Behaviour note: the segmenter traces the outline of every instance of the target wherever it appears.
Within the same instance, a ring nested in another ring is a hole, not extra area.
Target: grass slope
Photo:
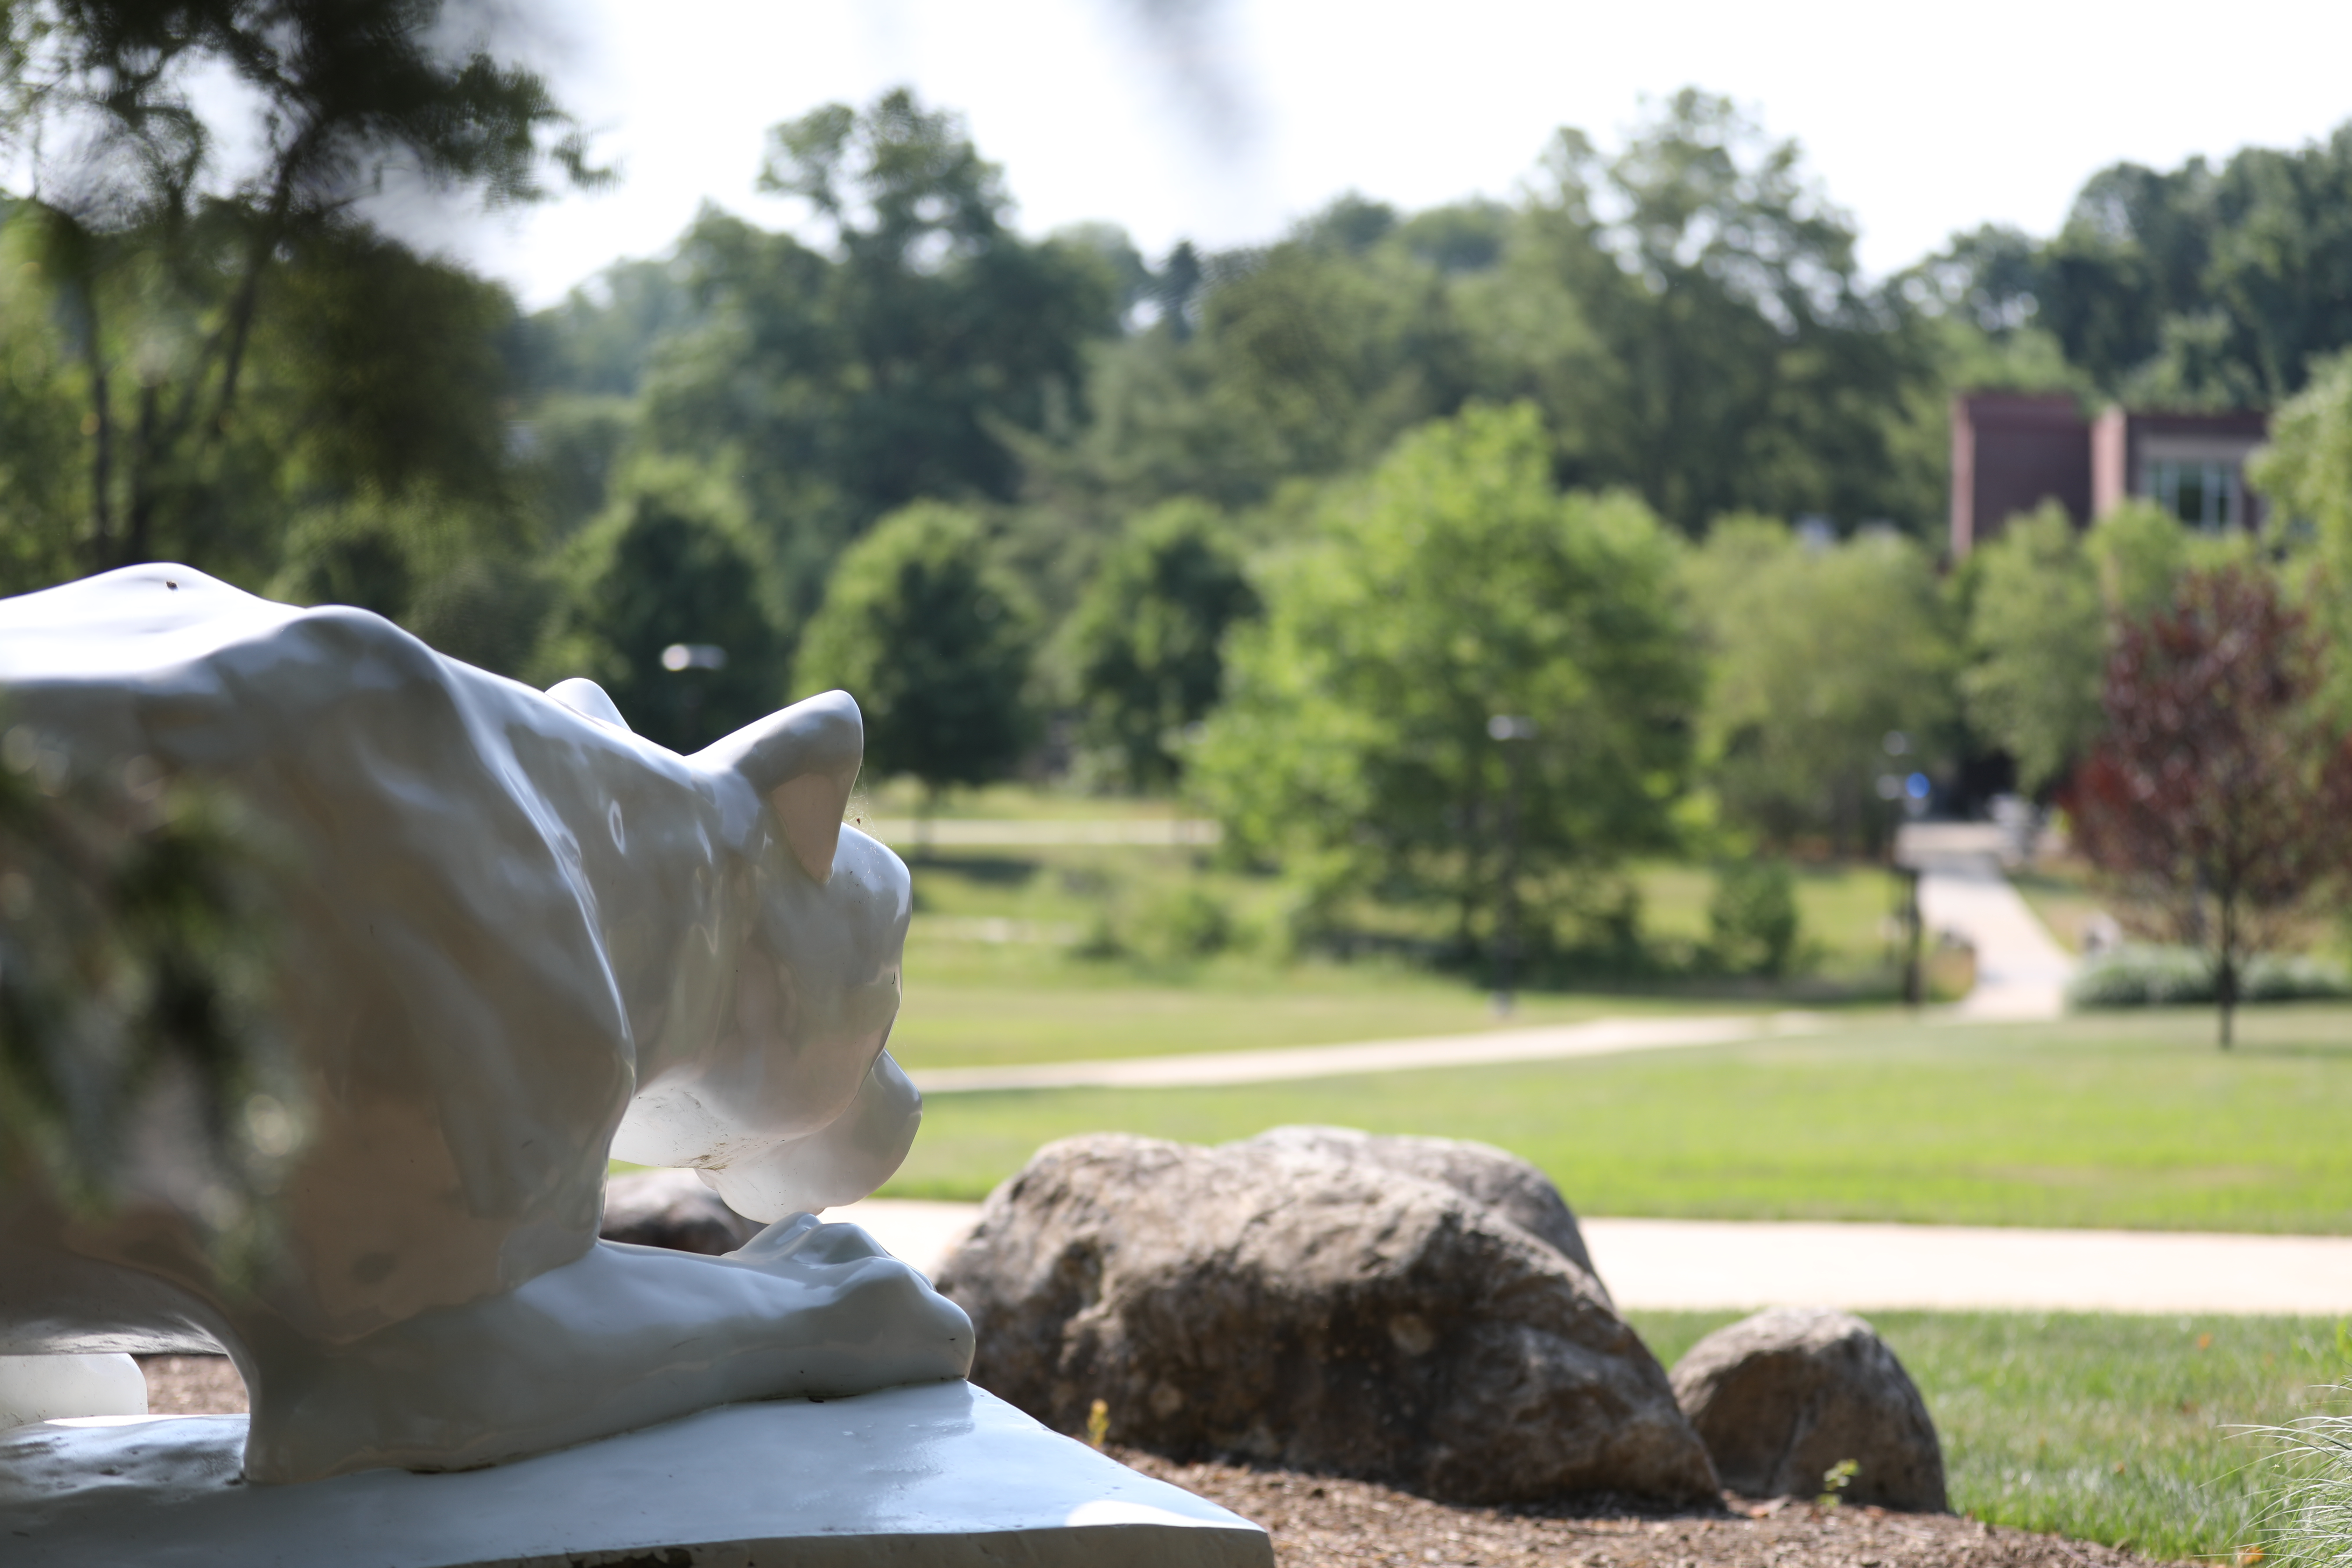
[[[2279,1473],[2263,1441],[2232,1431],[2248,1424],[2279,1425],[2315,1409],[2321,1386],[2352,1378],[2352,1325],[2322,1319],[2222,1317],[2166,1318],[2067,1314],[1887,1312],[1871,1319],[1922,1389],[1943,1441],[1952,1507],[1993,1522],[2101,1541],[2164,1559],[2231,1554],[2263,1539],[2262,1521]],[[1634,1311],[1627,1317],[1667,1365],[1702,1336],[1738,1315]]]
[[[2352,1234],[2352,1008],[2288,1005],[2247,1013],[2239,1051],[2217,1052],[2203,1009],[2098,1016],[2039,1025],[1969,1027],[1859,1019],[1825,1037],[1540,1064],[1208,1089],[934,1095],[910,1158],[885,1191],[901,1196],[981,1197],[1050,1139],[1099,1129],[1215,1143],[1295,1121],[1476,1139],[1507,1147],[1545,1169],[1580,1211],[1612,1215],[1769,1219],[1790,1218]]]

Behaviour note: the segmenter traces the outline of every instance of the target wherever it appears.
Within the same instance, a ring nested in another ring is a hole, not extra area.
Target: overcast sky
[[[2221,158],[2242,144],[2302,145],[2352,117],[2352,5],[2341,0],[2108,4],[1983,0],[1962,5],[1806,0],[1584,5],[1485,0],[1415,5],[1288,0],[572,0],[545,63],[625,177],[617,189],[446,230],[442,242],[544,305],[614,258],[662,252],[707,200],[772,226],[798,221],[796,206],[752,193],[765,128],[830,100],[864,104],[895,84],[966,115],[982,153],[1004,166],[1026,232],[1091,219],[1121,224],[1154,258],[1181,237],[1213,247],[1265,240],[1346,189],[1412,208],[1476,195],[1513,197],[1557,126],[1577,124],[1611,146],[1653,100],[1688,84],[1733,96],[1775,135],[1797,138],[1820,184],[1859,222],[1865,267],[1877,275],[1906,266],[1958,229],[1994,220],[2048,233],[2087,174],[2123,158],[2169,168],[2192,153]]]

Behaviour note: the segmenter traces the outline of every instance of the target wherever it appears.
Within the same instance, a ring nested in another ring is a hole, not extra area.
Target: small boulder
[[[1657,1362],[1613,1310],[1587,1267],[1458,1185],[1413,1173],[1461,1156],[1311,1130],[1209,1149],[1112,1133],[1052,1143],[991,1196],[973,1234],[940,1270],[938,1287],[972,1315],[979,1341],[972,1380],[1066,1433],[1082,1432],[1100,1399],[1112,1439],[1186,1460],[1218,1454],[1397,1484],[1443,1500],[1495,1504],[1601,1491],[1683,1504],[1715,1500],[1715,1476]]]
[[[735,1250],[763,1227],[735,1212],[690,1169],[656,1169],[615,1174],[607,1179],[600,1237],[604,1239],[716,1256]]]
[[[1756,1314],[1702,1339],[1675,1366],[1671,1379],[1678,1403],[1703,1440],[1724,1485],[1743,1495],[1813,1497],[1824,1491],[1826,1475],[1845,1460],[1857,1466],[1840,1494],[1846,1500],[1909,1511],[1946,1511],[1948,1501],[1940,1444],[1925,1402],[1902,1364],[1865,1321],[1847,1313],[1822,1309],[1780,1309]]]

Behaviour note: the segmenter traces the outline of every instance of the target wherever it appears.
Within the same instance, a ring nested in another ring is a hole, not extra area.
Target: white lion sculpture
[[[373,614],[277,605],[181,566],[147,564],[0,603],[0,677],[11,719],[95,762],[137,757],[244,796],[290,847],[273,1006],[304,1081],[308,1135],[272,1205],[278,1261],[253,1281],[220,1279],[167,1193],[79,1218],[31,1184],[0,1185],[0,1352],[226,1349],[252,1396],[247,1475],[283,1482],[384,1465],[432,1470],[485,1465],[745,1398],[843,1394],[965,1374],[973,1345],[967,1317],[859,1231],[810,1216],[872,1191],[902,1160],[919,1119],[919,1097],[883,1048],[897,1008],[910,884],[897,857],[840,820],[863,751],[858,710],[843,692],[808,699],[687,758],[633,735],[601,689],[575,679],[544,694],[445,658]],[[719,1259],[597,1241],[606,1158],[694,1168],[736,1209],[772,1225],[741,1250]]]

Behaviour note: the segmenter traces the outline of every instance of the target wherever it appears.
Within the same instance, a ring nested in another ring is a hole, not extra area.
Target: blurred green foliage
[[[770,542],[794,616],[814,610],[835,555],[879,517],[920,498],[1003,502],[1018,494],[1022,471],[1012,437],[1067,417],[1081,395],[1087,344],[1115,331],[1113,272],[1093,247],[1055,239],[1031,243],[1009,228],[1002,171],[980,158],[954,115],[925,109],[901,89],[860,112],[834,104],[772,131],[761,189],[800,198],[830,242],[821,246],[707,210],[678,244],[677,267],[692,310],[687,326],[651,343],[634,440],[643,449],[705,462],[730,475]],[[642,332],[667,319],[616,289],[614,308],[633,310]],[[611,390],[609,378],[556,384],[573,393]],[[572,317],[594,331],[595,315],[576,308]]]
[[[10,492],[6,561],[18,588],[133,561],[179,557],[256,584],[274,574],[288,529],[307,510],[371,490],[490,501],[504,463],[500,336],[513,314],[502,290],[383,237],[355,216],[358,199],[390,184],[516,203],[542,195],[547,172],[593,183],[583,143],[538,77],[481,47],[450,48],[449,39],[490,34],[491,9],[467,0],[370,0],[292,10],[251,0],[193,6],[28,0],[0,10],[0,135],[29,182],[5,206],[12,396],[0,401],[7,447],[28,436],[34,481]]]
[[[1859,271],[1853,227],[1797,153],[1725,100],[1685,89],[1608,148],[1563,127],[1519,195],[1407,212],[1350,193],[1259,247],[1146,257],[1112,224],[1022,235],[1004,178],[955,114],[903,90],[807,112],[769,132],[758,187],[793,205],[781,229],[708,208],[662,253],[612,265],[557,306],[524,317],[501,288],[390,237],[353,199],[386,181],[509,204],[602,177],[563,108],[515,61],[446,40],[496,36],[478,0],[368,0],[274,27],[259,0],[180,10],[32,0],[5,11],[0,131],[33,183],[0,198],[0,589],[25,589],[124,560],[168,554],[278,597],[373,608],[458,658],[538,681],[589,674],[648,737],[691,748],[817,681],[848,683],[868,710],[876,775],[905,772],[938,792],[1027,770],[1134,792],[1192,790],[1255,862],[1298,880],[1297,937],[1350,906],[1386,941],[1447,910],[1458,952],[1486,943],[1515,900],[1547,942],[1658,967],[1637,889],[1610,869],[1624,855],[1874,854],[1900,816],[1885,780],[2011,758],[2028,793],[2054,789],[2099,728],[2092,694],[2116,621],[2159,607],[2188,564],[2267,551],[2321,623],[2351,636],[2352,416],[2339,239],[2352,131],[2303,150],[2098,174],[2053,237],[1985,227],[1883,282]],[[2197,539],[2149,507],[2126,507],[2086,535],[2029,520],[1937,583],[1952,392],[1981,386],[2222,405],[2295,394],[2260,473],[2280,504],[2263,546]],[[1136,932],[1211,931],[1217,922],[1174,905],[1119,916]],[[1733,967],[1802,962],[1802,952],[1725,930]],[[1534,740],[1496,742],[1485,723],[1530,718]],[[206,70],[237,90],[190,96]]]
[[[1755,858],[1725,863],[1717,868],[1715,890],[1707,908],[1710,956],[1716,965],[1730,973],[1774,977],[1786,973],[1797,953],[1801,929],[1793,873],[1784,859]]]
[[[134,1204],[180,1210],[229,1279],[247,1278],[269,1253],[266,1209],[254,1201],[273,1189],[301,1135],[304,1099],[271,1009],[278,863],[267,827],[232,797],[173,778],[150,757],[75,755],[57,738],[19,721],[0,733],[0,1192],[92,1217]]]
[[[2273,415],[2269,446],[2250,465],[2251,476],[2274,507],[2274,531],[2305,569],[2294,583],[2300,603],[2336,649],[2352,648],[2352,349],[2315,363],[2309,386]],[[2352,660],[2338,658],[2329,670],[2324,700],[2340,721],[2352,721]]]
[[[2106,619],[2096,571],[2072,521],[2053,502],[2032,514],[2011,520],[2001,534],[1970,557],[1977,578],[1967,631],[1970,664],[1959,678],[1969,720],[1979,732],[2003,746],[2015,760],[2021,788],[2036,794],[2059,782],[2105,724],[2099,700],[2105,664]]]
[[[866,763],[879,778],[909,773],[924,784],[928,809],[946,786],[981,783],[1009,771],[1032,740],[1035,718],[1029,685],[1035,631],[1017,588],[992,565],[982,521],[970,510],[923,501],[889,516],[844,556],[803,644],[794,670],[794,688],[803,694],[838,687],[854,692],[864,710]]]
[[[2098,172],[2084,184],[2059,233],[2045,242],[1998,226],[1962,235],[1916,270],[1907,287],[1914,297],[1944,302],[1997,337],[2021,331],[2051,340],[2083,383],[2111,399],[2160,407],[2266,407],[2297,394],[2316,373],[2319,358],[2352,344],[2352,124],[2293,152],[2245,147],[2217,168],[2200,155],[2168,172],[2125,162]]]
[[[1559,871],[1609,863],[1669,838],[1669,808],[1685,784],[1699,672],[1675,594],[1676,540],[1637,498],[1559,491],[1553,483],[1541,417],[1526,405],[1475,408],[1410,436],[1361,483],[1334,490],[1308,535],[1265,570],[1266,616],[1234,637],[1228,694],[1191,757],[1198,791],[1223,821],[1232,850],[1282,864],[1307,879],[1324,907],[1350,893],[1439,898],[1456,910],[1459,942],[1481,941],[1506,890],[1540,909]],[[1524,720],[1532,731],[1506,742],[1489,730],[1495,719]]]
[[[786,691],[781,645],[763,591],[761,554],[735,511],[732,494],[693,468],[650,465],[640,469],[604,517],[574,538],[565,558],[560,605],[536,663],[546,682],[583,675],[603,685],[634,731],[678,752],[692,752],[783,705]]]
[[[1710,672],[1697,726],[1703,769],[1726,818],[1777,844],[1823,843],[1846,851],[1874,851],[1887,841],[1898,815],[1877,782],[1934,766],[1950,757],[1957,647],[1930,556],[1916,542],[1889,531],[1867,531],[1843,541],[1806,536],[1768,520],[1727,517],[1687,559],[1685,575]]]
[[[1061,653],[1079,718],[1079,737],[1104,757],[1110,780],[1135,790],[1165,789],[1181,772],[1180,752],[1188,728],[1202,721],[1222,696],[1223,640],[1234,623],[1255,616],[1259,605],[1230,529],[1215,510],[1198,500],[1179,500],[1141,515],[1110,550],[1065,626]]]

